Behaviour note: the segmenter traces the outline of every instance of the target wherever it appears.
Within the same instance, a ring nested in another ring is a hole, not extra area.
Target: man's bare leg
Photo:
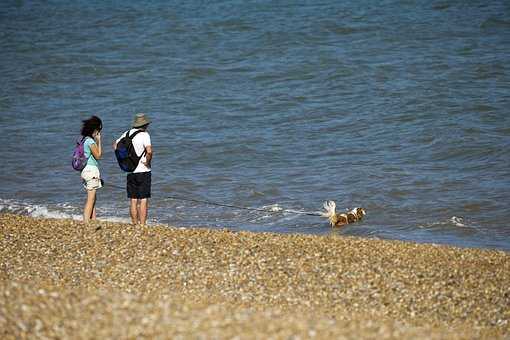
[[[139,223],[138,204],[138,199],[132,199],[134,198],[130,199],[130,217],[131,215],[132,224],[136,224],[135,225]]]
[[[149,206],[148,199],[146,198],[139,200],[140,205],[139,216],[139,220],[141,224],[142,225],[146,225],[146,222],[148,214],[148,204]]]

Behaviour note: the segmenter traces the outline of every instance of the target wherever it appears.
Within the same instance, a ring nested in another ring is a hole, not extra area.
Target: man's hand
[[[153,157],[152,147],[153,146],[149,145],[145,147],[146,152],[146,156],[145,154],[146,160],[147,161],[142,161],[142,162],[146,167],[150,168],[151,166],[152,157]]]

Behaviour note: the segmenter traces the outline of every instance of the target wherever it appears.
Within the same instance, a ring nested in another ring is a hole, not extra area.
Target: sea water
[[[348,235],[510,250],[510,3],[506,1],[407,1],[238,1],[7,1],[0,2],[0,157],[0,211],[37,216],[80,219],[85,196],[78,173],[71,168],[72,149],[80,131],[81,121],[94,114],[102,117],[104,155],[99,167],[107,185],[98,192],[98,215],[105,220],[129,221],[124,176],[116,164],[110,143],[129,127],[135,112],[146,112],[153,121],[149,129],[154,149],[152,198],[150,202],[150,222],[187,227],[227,228],[237,230]],[[368,211],[364,222],[333,230],[324,218],[278,211],[283,209],[319,211],[324,200],[335,200],[340,211],[360,205]],[[242,210],[168,198],[174,196],[271,210],[267,212]]]

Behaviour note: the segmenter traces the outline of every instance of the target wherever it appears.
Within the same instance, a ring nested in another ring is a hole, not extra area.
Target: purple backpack
[[[85,137],[84,137],[80,140],[82,141],[78,140],[76,141],[76,145],[73,152],[72,165],[73,168],[78,171],[82,171],[85,167],[87,163],[88,159],[85,155],[84,147]]]

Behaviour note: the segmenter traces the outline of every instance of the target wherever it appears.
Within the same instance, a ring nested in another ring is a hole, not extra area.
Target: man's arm
[[[115,140],[114,141],[112,145],[114,151],[115,150],[116,150],[118,142],[120,141],[120,138],[121,140],[123,136],[122,135],[119,139]]]
[[[149,168],[151,167],[151,162],[153,155],[152,147],[151,145],[147,145],[145,148],[146,153],[145,158],[146,156],[146,161],[142,163],[146,166]]]
[[[125,133],[123,133],[118,139],[114,140],[113,144],[112,145],[113,149],[116,150],[118,142],[127,134]]]

